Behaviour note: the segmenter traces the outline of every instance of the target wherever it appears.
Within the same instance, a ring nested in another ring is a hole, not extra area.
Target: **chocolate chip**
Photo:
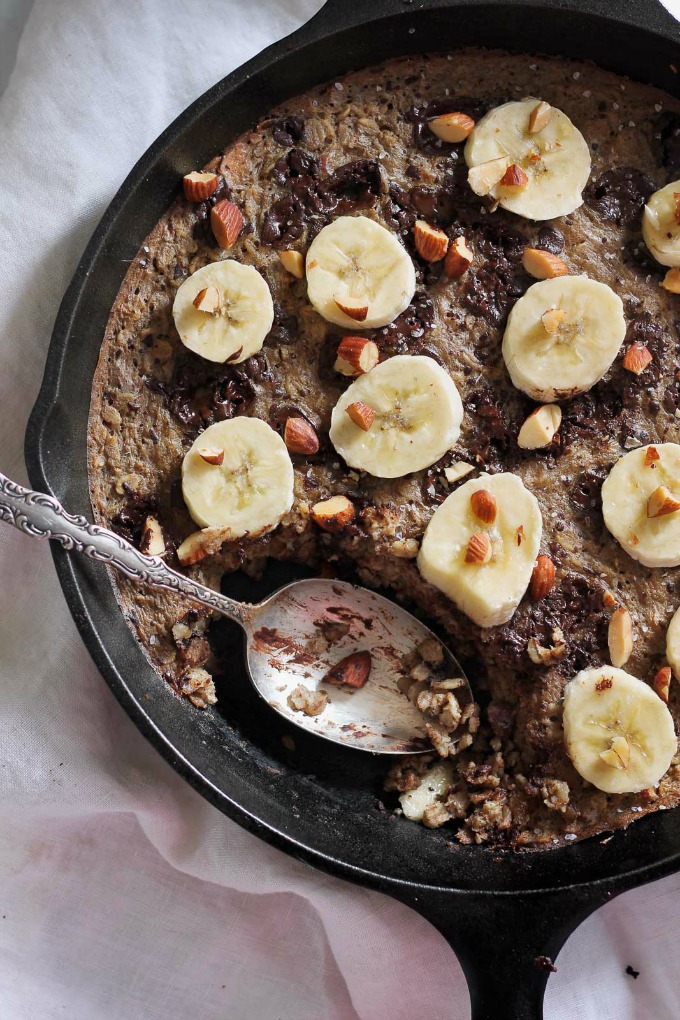
[[[584,197],[585,202],[604,219],[616,222],[619,226],[634,224],[639,218],[646,202],[655,189],[652,180],[645,174],[633,166],[622,166],[609,169],[585,190]]]
[[[292,115],[280,119],[275,122],[272,127],[272,136],[275,141],[284,146],[291,146],[303,140],[305,133],[305,122],[303,117]]]
[[[563,251],[565,242],[564,236],[560,230],[554,227],[548,226],[543,226],[539,232],[536,247],[554,254],[558,255]]]

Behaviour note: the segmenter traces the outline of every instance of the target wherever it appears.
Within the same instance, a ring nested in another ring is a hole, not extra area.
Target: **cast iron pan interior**
[[[657,813],[604,843],[597,839],[550,852],[514,854],[455,846],[446,832],[424,830],[380,810],[380,783],[386,764],[359,752],[335,748],[295,730],[295,752],[286,751],[280,737],[291,729],[256,698],[240,665],[240,637],[226,621],[218,630],[230,674],[220,682],[218,711],[202,712],[175,698],[150,667],[120,613],[106,569],[52,545],[56,566],[69,606],[92,656],[130,717],[174,767],[211,802],[248,829],[287,852],[335,874],[385,891],[417,908],[444,932],[459,956],[469,979],[475,1017],[539,1017],[547,971],[532,964],[538,954],[554,955],[579,921],[615,893],[680,867],[680,812]],[[199,166],[281,100],[351,70],[401,54],[473,44],[527,52],[542,51],[592,59],[603,66],[678,94],[677,77],[668,65],[680,63],[679,28],[654,0],[522,3],[518,0],[490,3],[467,0],[418,4],[389,0],[355,3],[331,0],[318,16],[287,40],[273,46],[216,85],[180,116],[144,155],[124,183],[97,228],[61,306],[52,338],[43,385],[27,430],[26,453],[32,486],[56,495],[70,512],[90,514],[86,475],[86,430],[90,384],[108,314],[128,265],[146,235],[174,198],[182,174]],[[257,598],[290,578],[289,568],[272,567],[262,584],[231,578],[224,589],[236,597]]]

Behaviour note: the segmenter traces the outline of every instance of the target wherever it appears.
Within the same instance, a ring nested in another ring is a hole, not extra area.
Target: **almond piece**
[[[429,262],[437,262],[444,258],[449,246],[448,236],[441,230],[431,226],[423,220],[417,220],[414,229],[414,240],[416,249],[422,258]]]
[[[370,652],[366,651],[353,652],[344,658],[329,670],[322,681],[335,685],[343,685],[358,689],[363,687],[367,681],[371,671],[372,661]]]
[[[221,249],[231,248],[240,235],[244,224],[244,219],[240,209],[233,203],[226,199],[216,203],[211,210],[210,217],[211,227],[216,240]]]
[[[443,473],[446,480],[449,484],[453,484],[474,470],[474,466],[464,461],[454,461],[451,466],[444,469]]]
[[[197,450],[199,456],[207,463],[213,465],[221,465],[224,460],[224,449],[204,447]]]
[[[534,134],[539,132],[550,122],[553,113],[553,109],[548,103],[541,101],[534,107],[529,116],[528,129],[528,134]]]
[[[537,559],[536,563],[533,569],[530,584],[530,590],[532,597],[536,600],[540,600],[546,597],[554,586],[556,573],[555,565],[551,558],[545,555],[541,555]]]
[[[214,194],[218,187],[220,182],[220,176],[214,173],[206,173],[194,171],[184,176],[183,181],[183,188],[185,197],[188,201],[195,202],[201,202],[209,198]]]
[[[290,417],[285,421],[284,432],[284,441],[287,448],[291,453],[306,455],[311,455],[317,453],[319,449],[319,441],[316,431],[308,421],[301,417]]]
[[[616,598],[612,592],[608,590],[606,590],[603,595],[603,605],[607,608],[615,608],[618,604]]]
[[[155,516],[148,516],[145,521],[144,528],[141,538],[140,545],[140,551],[145,554],[152,556],[162,556],[166,550],[166,546],[161,525]]]
[[[652,492],[647,502],[647,518],[656,518],[677,512],[680,507],[680,503],[675,498],[666,486],[662,485]]]
[[[521,167],[516,164],[511,164],[505,172],[499,183],[501,186],[523,188],[528,184],[528,176]]]
[[[648,348],[643,343],[635,342],[630,346],[625,355],[622,362],[624,369],[636,375],[640,375],[647,367],[654,358]]]
[[[522,449],[540,449],[550,445],[561,424],[562,414],[561,408],[556,404],[546,404],[539,407],[525,420],[518,435],[518,446]]]
[[[541,321],[546,333],[551,335],[557,332],[565,317],[565,313],[563,309],[554,307],[547,310],[541,317]]]
[[[369,431],[375,416],[375,412],[370,406],[362,402],[355,402],[346,407],[346,412],[354,423],[360,428],[365,431]]]
[[[349,499],[341,494],[317,503],[312,507],[311,514],[315,522],[325,531],[334,532],[346,527],[355,517],[355,508]]]
[[[472,535],[469,540],[465,558],[466,563],[481,565],[489,562],[492,554],[491,543],[486,533],[480,532]]]
[[[458,143],[463,141],[468,137],[475,125],[474,119],[458,111],[437,116],[428,122],[428,127],[440,139],[448,143]]]
[[[672,293],[676,294],[680,293],[680,267],[675,267],[668,270],[661,284],[663,288]]]
[[[231,536],[231,529],[222,527],[210,527],[191,533],[181,544],[177,550],[177,556],[180,563],[185,566],[191,565],[217,552],[221,547]]]
[[[495,496],[489,490],[481,489],[472,493],[470,500],[472,510],[475,516],[484,523],[491,524],[496,519],[497,511],[497,504]]]
[[[218,289],[214,286],[209,286],[200,290],[194,299],[193,304],[196,309],[207,314],[216,314],[220,306],[220,297]]]
[[[447,276],[456,279],[461,278],[469,268],[473,261],[473,254],[466,241],[462,235],[453,240],[445,258],[444,269]]]
[[[627,768],[630,760],[630,746],[625,737],[620,735],[612,739],[610,748],[600,753],[600,758],[607,764],[614,768],[623,769]]]
[[[653,467],[656,462],[660,460],[660,456],[658,452],[655,447],[651,446],[646,449],[643,465],[645,467]]]
[[[633,649],[633,633],[632,618],[630,612],[623,608],[618,608],[611,616],[608,629],[608,644],[612,665],[616,667],[622,667],[629,659]]]
[[[473,192],[480,196],[485,196],[498,184],[504,175],[508,165],[508,159],[504,156],[484,162],[470,168],[468,175],[468,183]]]
[[[286,250],[279,253],[279,260],[286,271],[298,279],[303,279],[305,270],[304,265],[304,257],[301,252],[294,250]]]
[[[334,298],[335,303],[342,312],[357,322],[363,322],[366,318],[368,314],[368,301],[364,298],[359,298],[348,295],[336,295]]]
[[[339,344],[337,352],[337,359],[334,366],[335,370],[344,375],[355,376],[365,374],[377,365],[379,360],[379,350],[375,342],[364,337],[354,336],[345,336]]]
[[[522,263],[526,272],[533,277],[540,280],[551,279],[568,274],[568,267],[559,257],[548,251],[526,247],[523,252]]]
[[[673,194],[675,205],[675,219],[676,223],[680,223],[680,193],[673,192]]]
[[[672,672],[670,666],[666,665],[659,669],[654,678],[652,684],[653,689],[661,699],[667,704],[669,700],[669,691]]]

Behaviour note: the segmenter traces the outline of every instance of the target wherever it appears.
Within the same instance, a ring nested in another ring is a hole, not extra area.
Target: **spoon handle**
[[[89,522],[85,517],[68,514],[54,497],[27,489],[12,481],[0,472],[0,521],[5,521],[30,536],[58,541],[67,551],[83,553],[89,559],[102,562],[126,575],[129,579],[172,590],[221,613],[243,625],[249,613],[249,607],[228,598],[167,566],[161,557],[143,554],[124,538],[105,528]]]

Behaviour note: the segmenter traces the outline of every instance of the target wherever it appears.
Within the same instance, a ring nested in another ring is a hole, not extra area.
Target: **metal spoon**
[[[0,473],[0,519],[29,535],[58,541],[68,552],[79,552],[118,570],[132,580],[170,589],[206,606],[239,623],[245,632],[247,669],[254,686],[267,703],[290,722],[334,742],[373,752],[400,754],[431,750],[425,734],[425,718],[400,688],[402,658],[429,637],[441,646],[445,661],[438,671],[443,678],[462,678],[463,684],[455,692],[462,705],[473,699],[469,684],[459,663],[429,628],[396,604],[370,590],[337,580],[311,579],[290,583],[259,604],[239,603],[170,568],[160,557],[145,555],[120,536],[79,516],[69,515],[54,497],[23,488]],[[348,655],[361,651],[370,651],[371,671],[365,686],[356,689],[331,684],[324,680],[329,671]],[[324,689],[331,699],[320,714],[312,717],[290,707],[288,697],[299,684],[311,692]]]

